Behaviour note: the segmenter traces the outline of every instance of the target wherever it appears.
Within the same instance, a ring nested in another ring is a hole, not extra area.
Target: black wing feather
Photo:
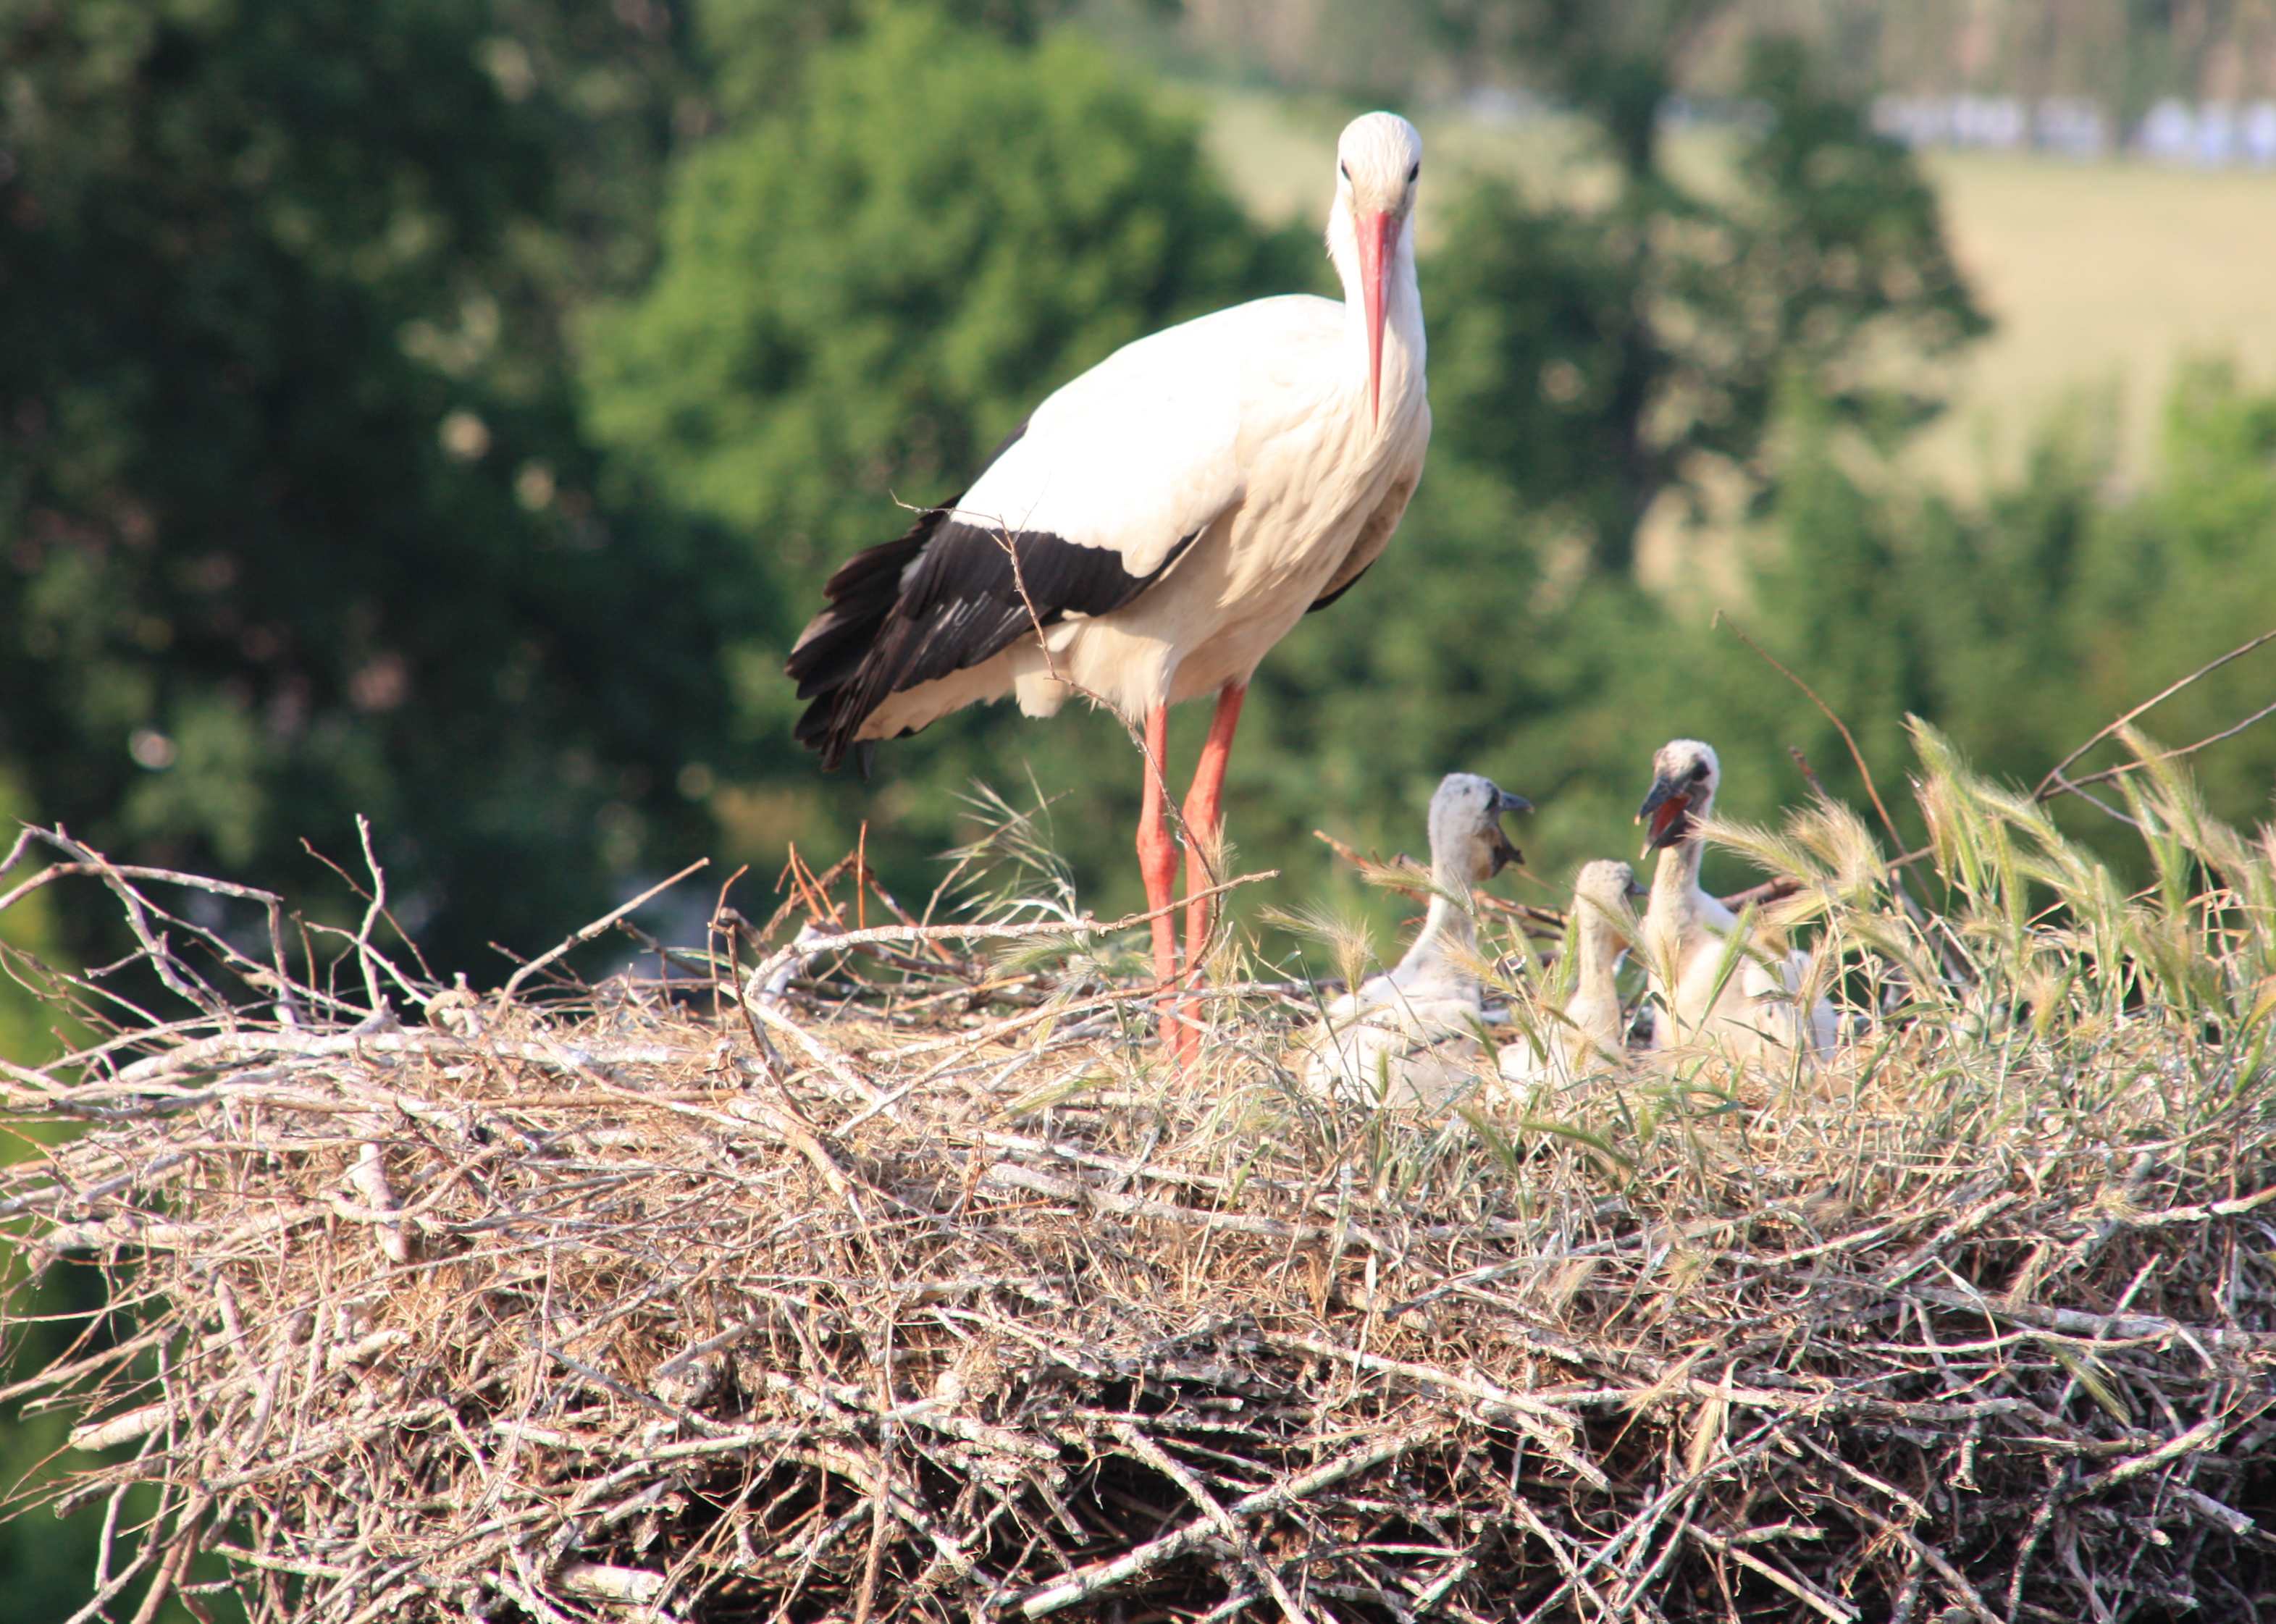
[[[891,694],[976,665],[1041,625],[1048,627],[1071,616],[1098,616],[1126,605],[1180,557],[1199,533],[1181,538],[1155,571],[1133,575],[1114,550],[1078,544],[1049,531],[1007,531],[957,519],[952,504],[924,512],[904,536],[857,554],[834,573],[825,588],[825,607],[806,627],[785,664],[800,698],[810,702],[793,730],[796,739],[822,753],[825,768],[839,764],[865,719]]]
[[[1317,612],[1332,605],[1361,581],[1368,572],[1373,568],[1377,560],[1371,560],[1348,580],[1314,602],[1308,608],[1305,613]]]

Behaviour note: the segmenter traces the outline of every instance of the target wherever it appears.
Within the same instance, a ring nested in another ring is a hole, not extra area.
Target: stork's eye
[[[1351,180],[1351,177],[1347,163],[1339,163],[1339,171],[1343,178],[1347,182]]]
[[[1704,762],[1696,764],[1689,777],[1693,782],[1703,781],[1708,777],[1708,767]]]
[[[1418,159],[1410,168],[1407,179],[1411,186],[1419,179],[1420,165]]]

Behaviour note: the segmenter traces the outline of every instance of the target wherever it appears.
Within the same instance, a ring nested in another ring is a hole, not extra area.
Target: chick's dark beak
[[[1521,864],[1524,861],[1522,853],[1510,839],[1498,821],[1503,814],[1532,811],[1532,804],[1524,798],[1497,787],[1489,848],[1491,856],[1490,875],[1498,875],[1503,868],[1513,862]]]
[[[1640,824],[1649,820],[1649,831],[1643,854],[1648,857],[1657,850],[1679,843],[1687,837],[1689,828],[1688,806],[1690,798],[1683,785],[1663,777],[1656,779],[1635,817]]]

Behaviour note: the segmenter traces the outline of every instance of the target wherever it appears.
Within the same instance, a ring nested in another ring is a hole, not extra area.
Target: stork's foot
[[[1198,1057],[1201,1034],[1198,1006],[1195,1001],[1182,998],[1172,1001],[1165,1030],[1173,1069],[1181,1071]]]
[[[1165,1025],[1165,1033],[1174,1032],[1174,1054],[1180,1066],[1191,1061],[1197,1057],[1203,1021],[1203,1001],[1199,995],[1207,984],[1208,950],[1213,918],[1210,899],[1188,902],[1186,910],[1186,947],[1182,974],[1178,980],[1174,1026]],[[1201,866],[1195,862],[1189,867],[1188,892],[1207,883],[1191,877]]]
[[[1184,1015],[1183,979],[1176,963],[1175,946],[1169,949],[1169,961],[1165,968],[1158,953],[1157,957],[1156,994],[1154,1003],[1157,1018],[1157,1036],[1175,1066],[1181,1064],[1189,1053],[1189,1029]]]
[[[1182,1066],[1197,1047],[1198,1032],[1189,1023],[1183,997],[1187,975],[1180,966],[1174,921],[1168,913],[1159,914],[1150,922],[1156,986],[1157,1036],[1170,1055],[1173,1067]],[[1158,907],[1167,907],[1169,899],[1165,896]]]
[[[1184,997],[1185,976],[1180,966],[1172,921],[1166,914],[1153,921],[1155,951],[1157,1035],[1175,1070],[1192,1056],[1198,1035],[1187,1022]]]

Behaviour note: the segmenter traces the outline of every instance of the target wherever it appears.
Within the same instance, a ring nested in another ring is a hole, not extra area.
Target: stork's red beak
[[[1689,839],[1691,831],[1690,798],[1685,787],[1663,777],[1657,778],[1636,816],[1638,823],[1650,820],[1649,833],[1642,855],[1648,857],[1654,852]]]
[[[1388,212],[1361,211],[1356,214],[1358,245],[1369,352],[1369,395],[1371,421],[1379,421],[1380,366],[1385,314],[1385,265],[1392,254],[1398,221]]]

